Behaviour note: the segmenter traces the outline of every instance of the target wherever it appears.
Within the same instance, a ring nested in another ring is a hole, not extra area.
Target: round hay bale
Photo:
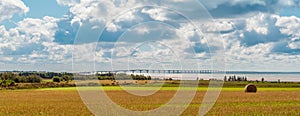
[[[256,93],[257,91],[257,87],[253,84],[249,84],[245,86],[245,92],[251,92]]]

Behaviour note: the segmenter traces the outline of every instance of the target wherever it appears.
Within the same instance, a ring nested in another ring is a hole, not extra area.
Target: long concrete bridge
[[[129,70],[122,70],[106,71],[97,71],[97,73],[158,73],[156,74],[160,73],[175,74],[179,74],[184,73],[184,74],[188,73],[195,74],[207,74],[220,73],[224,73],[224,71],[212,70],[156,70],[140,69],[131,69]]]

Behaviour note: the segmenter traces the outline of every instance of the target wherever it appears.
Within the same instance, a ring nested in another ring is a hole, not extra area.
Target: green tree
[[[73,76],[65,75],[63,75],[62,78],[63,80],[68,82],[74,80]]]
[[[59,82],[57,83],[61,82],[62,78],[58,77],[59,76],[55,76],[52,78],[53,82]]]

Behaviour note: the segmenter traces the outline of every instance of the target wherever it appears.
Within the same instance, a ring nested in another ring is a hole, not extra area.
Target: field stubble
[[[30,90],[12,91],[0,91],[0,115],[92,115],[85,106],[78,95],[77,91],[73,90]],[[220,96],[215,105],[207,115],[257,115],[255,114],[264,115],[299,115],[300,105],[300,90],[290,91],[280,91],[276,90],[272,91],[260,91],[257,93],[245,93],[242,91],[230,91],[226,90],[221,92]],[[142,97],[131,95],[125,91],[114,89],[116,90],[106,90],[107,95],[116,103],[126,108],[137,111],[149,110],[157,108],[168,102],[168,101],[176,92],[176,90],[161,90],[150,96]],[[198,90],[192,102],[182,115],[197,115],[200,106],[206,91],[202,90]]]

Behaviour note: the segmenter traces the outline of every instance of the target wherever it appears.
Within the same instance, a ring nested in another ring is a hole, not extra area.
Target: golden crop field
[[[16,91],[0,91],[0,115],[10,115],[8,116],[15,115],[61,115],[92,115],[84,105],[81,101],[81,100],[77,92],[78,91],[46,91],[24,90],[18,90]]]
[[[80,97],[76,89],[61,89],[46,90],[40,89],[42,90],[8,90],[0,91],[0,115],[73,115],[93,115],[85,106]],[[244,93],[243,91],[235,90],[227,90],[231,88],[227,88],[222,91],[215,105],[207,115],[300,115],[300,91],[296,89],[294,90],[271,90],[271,89],[260,91],[257,93]],[[107,94],[113,101],[121,106],[131,110],[140,111],[155,109],[168,102],[169,98],[172,98],[176,91],[169,88],[164,90],[161,90],[151,96],[143,97],[132,95],[124,91],[116,89],[112,90],[108,89],[106,91]],[[206,91],[204,90],[198,90],[195,97],[192,102],[182,115],[197,115],[201,102]]]

